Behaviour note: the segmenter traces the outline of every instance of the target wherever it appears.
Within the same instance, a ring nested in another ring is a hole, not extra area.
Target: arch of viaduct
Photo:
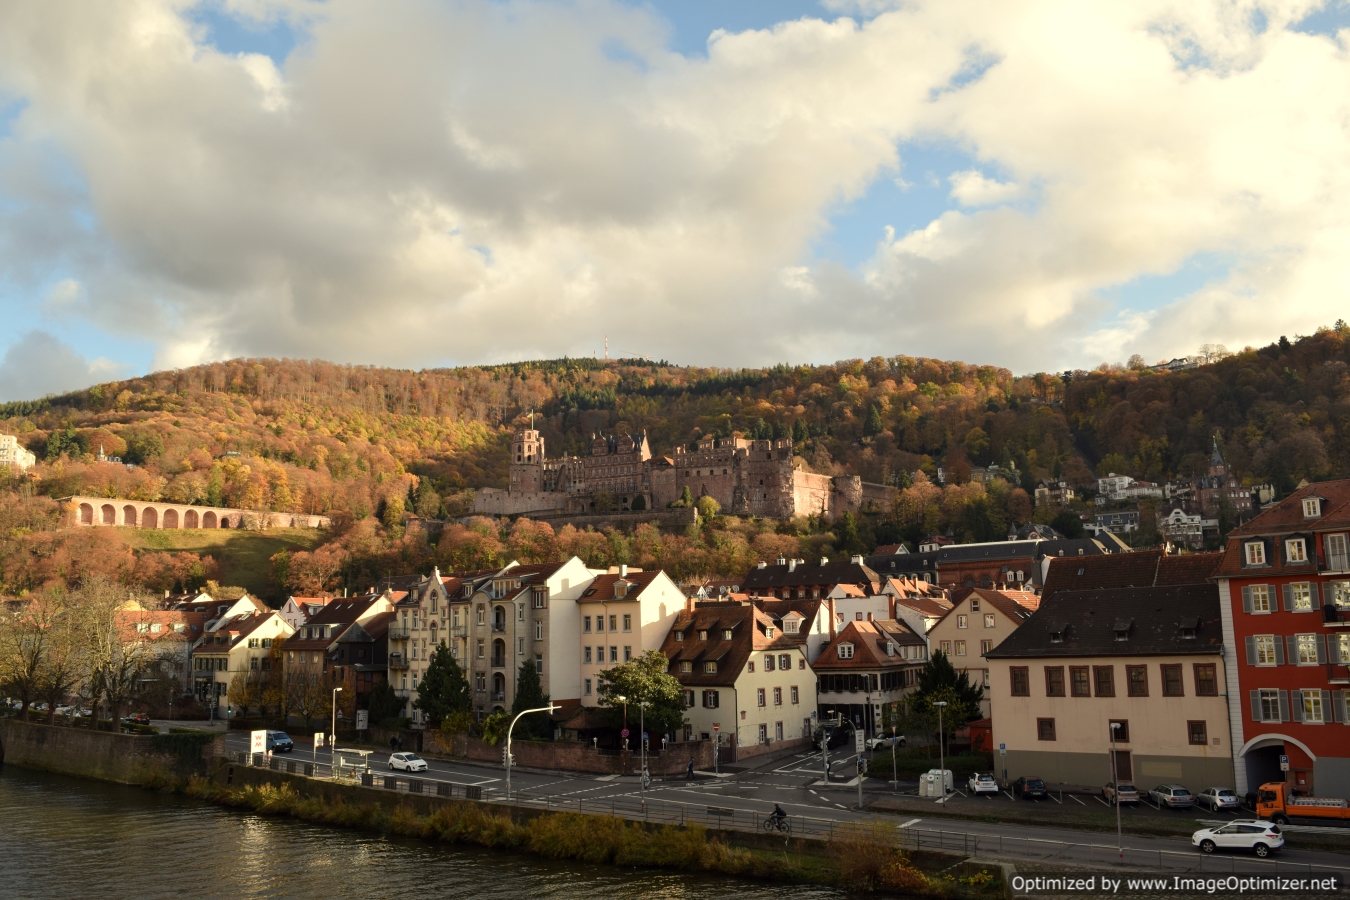
[[[327,516],[280,512],[259,512],[228,508],[203,507],[182,504],[74,496],[64,499],[75,525],[82,527],[112,526],[157,529],[208,529],[244,527],[250,517],[264,517],[263,527],[275,528],[294,527],[320,528],[330,524]]]

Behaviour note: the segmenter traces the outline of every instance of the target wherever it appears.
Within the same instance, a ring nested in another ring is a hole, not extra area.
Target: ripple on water
[[[0,770],[0,893],[7,900],[63,900],[71,898],[136,896],[140,900],[328,900],[383,900],[411,896],[473,896],[474,900],[502,898],[650,898],[680,900],[730,892],[748,900],[781,898],[784,887],[716,878],[565,863],[474,848],[455,847],[380,836],[243,813],[182,797],[5,767]],[[817,888],[792,887],[795,900],[844,897],[842,892]]]

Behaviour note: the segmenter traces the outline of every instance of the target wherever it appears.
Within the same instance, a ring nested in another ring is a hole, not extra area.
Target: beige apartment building
[[[1114,751],[1119,778],[1145,790],[1164,783],[1182,783],[1196,792],[1210,786],[1233,787],[1232,747],[1228,735],[1227,685],[1224,677],[1222,629],[1217,587],[1208,584],[1159,587],[1056,592],[1013,634],[988,654],[991,676],[994,743],[1006,744],[1006,757],[995,761],[1010,779],[1034,775],[1053,783],[1098,786],[1111,780],[1112,724],[1116,725]]]
[[[647,651],[660,649],[677,615],[685,609],[686,599],[679,586],[662,571],[646,572],[620,565],[618,571],[599,575],[584,589],[576,602],[580,623],[579,650],[582,706],[596,705],[602,680],[601,671],[639,657]]]
[[[965,672],[972,684],[983,688],[980,714],[982,718],[990,716],[990,672],[987,654],[1020,628],[1033,612],[1002,592],[990,589],[970,588],[963,598],[958,591],[951,608],[932,626],[927,635],[930,651],[944,653],[958,672]]]
[[[271,669],[274,659],[273,648],[294,633],[294,629],[275,611],[265,613],[255,612],[222,620],[199,640],[192,652],[193,683],[196,697],[205,704],[217,706],[216,716],[225,717],[228,704],[228,695],[231,682],[239,674],[261,676]]]

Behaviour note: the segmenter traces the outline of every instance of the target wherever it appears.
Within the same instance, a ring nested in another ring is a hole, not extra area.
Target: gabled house
[[[992,697],[993,741],[1006,745],[1006,777],[1034,775],[1053,782],[1096,787],[1112,780],[1112,735],[1114,730],[1116,771],[1121,781],[1133,781],[1141,789],[1174,782],[1199,787],[1232,787],[1232,746],[1226,730],[1230,693],[1223,669],[1224,644],[1217,588],[1211,584],[1057,592],[1043,599],[1040,609],[988,654]]]
[[[339,685],[346,674],[335,671],[336,655],[340,639],[354,626],[394,611],[393,593],[387,590],[383,593],[336,598],[321,608],[293,633],[283,645],[284,655],[285,682],[289,689],[304,697],[305,705],[314,706],[315,696],[321,698],[324,691]],[[363,680],[353,682],[354,693],[370,690]],[[363,651],[367,646],[361,642],[360,646]],[[355,651],[356,647],[343,649]]]
[[[871,620],[848,623],[812,664],[817,678],[817,706],[820,719],[845,718],[866,735],[874,735],[882,720],[882,706],[900,701],[915,689],[918,675],[928,660],[927,641],[904,623],[891,619]]]
[[[195,696],[202,704],[215,707],[217,717],[226,717],[230,686],[236,677],[264,679],[273,667],[276,647],[293,633],[293,629],[274,611],[263,612],[252,612],[209,623],[215,625],[198,640],[192,651],[192,671]]]
[[[291,595],[278,612],[293,628],[298,628],[329,603],[338,598],[332,597],[302,597]]]
[[[678,614],[661,648],[670,662],[669,672],[683,684],[687,712],[682,734],[675,735],[676,740],[712,739],[719,734],[724,760],[739,760],[763,753],[771,748],[803,745],[809,742],[812,729],[811,713],[815,708],[815,679],[800,644],[782,633],[772,617],[748,601],[704,603]]]
[[[618,571],[598,575],[582,592],[575,605],[581,621],[579,645],[582,705],[591,706],[597,703],[602,671],[637,657],[649,650],[660,650],[674,619],[686,606],[686,599],[679,586],[662,571],[640,571],[621,566]]]
[[[984,696],[981,702],[981,717],[988,717],[990,713],[989,671],[986,655],[1014,632],[1032,615],[1032,611],[1002,592],[986,589],[969,589],[929,631],[927,636],[931,651],[944,653],[958,672],[965,672],[972,684],[983,689]]]

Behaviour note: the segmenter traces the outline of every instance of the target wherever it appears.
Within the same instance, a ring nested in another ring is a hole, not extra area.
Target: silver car
[[[1158,807],[1171,809],[1190,808],[1194,806],[1194,797],[1188,789],[1180,785],[1161,785],[1149,791],[1150,800]]]
[[[1211,787],[1202,791],[1195,796],[1195,804],[1214,811],[1229,809],[1235,810],[1242,808],[1240,799],[1233,790],[1223,788]]]
[[[1118,784],[1109,782],[1103,787],[1103,797],[1108,803],[1131,804],[1137,804],[1140,800],[1139,793],[1133,784],[1123,782]]]

